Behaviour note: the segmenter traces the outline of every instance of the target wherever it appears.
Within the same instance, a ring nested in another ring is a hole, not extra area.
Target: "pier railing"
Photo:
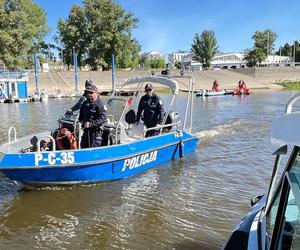
[[[21,79],[27,77],[27,72],[23,71],[0,71],[0,79]]]

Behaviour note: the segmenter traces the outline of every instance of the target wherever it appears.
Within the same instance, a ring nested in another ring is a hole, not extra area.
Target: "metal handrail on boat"
[[[300,99],[300,92],[294,95],[289,99],[287,104],[286,107],[285,113],[288,114],[292,112],[293,105],[296,101]]]
[[[11,144],[11,131],[14,130],[14,141],[18,140],[17,139],[17,133],[15,127],[11,126],[8,131],[8,144]]]
[[[160,129],[160,134],[162,130],[162,129],[168,127],[176,126],[176,130],[178,130],[180,126],[180,121],[176,123],[165,124],[163,125],[158,125],[154,127],[148,128],[144,130],[144,135],[143,135],[145,138],[146,132],[147,132],[151,130],[156,130]]]
[[[194,78],[191,76],[171,76],[171,78],[178,79],[187,79],[189,80],[188,89],[188,98],[187,98],[185,114],[184,120],[183,129],[186,129],[186,127],[188,116],[188,109],[190,106],[190,127],[189,129],[191,133],[192,129],[193,113],[193,107],[194,97],[193,92],[194,94]],[[183,84],[186,86],[188,86],[182,82],[180,83]]]
[[[53,144],[53,151],[56,151],[56,146],[55,139],[50,135],[46,135],[43,137],[46,137],[50,138]],[[37,145],[37,152],[40,152],[41,146],[40,148],[41,139],[39,139]]]

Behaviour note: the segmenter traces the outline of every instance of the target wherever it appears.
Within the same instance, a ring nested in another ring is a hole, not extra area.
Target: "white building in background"
[[[216,55],[212,59],[212,67],[215,68],[226,69],[245,68],[247,63],[244,59],[245,55],[244,53],[224,53]],[[261,63],[261,66],[277,66],[289,64],[291,62],[290,57],[286,56],[270,55]]]
[[[42,63],[42,72],[49,72],[50,70],[50,68],[49,63]]]
[[[244,54],[242,53],[222,53],[215,55],[212,59],[211,64],[213,68],[226,69],[245,68],[246,66],[246,61],[244,61]]]
[[[291,58],[287,56],[270,55],[260,64],[265,66],[270,65],[274,66],[289,65],[291,62]]]
[[[6,70],[6,68],[4,63],[0,58],[0,70]]]
[[[215,69],[232,69],[245,68],[247,63],[244,59],[245,55],[244,53],[234,52],[236,53],[219,53],[213,57],[211,63],[211,67]],[[173,66],[176,61],[183,63],[186,69],[195,70],[202,70],[202,64],[194,60],[193,59],[193,54],[186,52],[178,52],[174,53],[168,55],[169,63]],[[274,65],[272,66],[290,65],[291,61],[290,57],[286,56],[269,55],[266,60],[263,61],[261,65],[264,66],[268,66]]]
[[[149,51],[151,52],[146,52],[142,54],[142,57],[145,57],[147,61],[149,61],[153,59],[164,59],[164,54],[160,52],[154,51]]]
[[[195,71],[193,70],[202,70],[202,64],[198,62],[193,60],[193,54],[189,52],[179,51],[177,52],[176,52],[168,54],[168,62],[171,67],[174,67],[175,63],[178,62],[182,63],[186,70],[187,69]]]
[[[177,52],[168,54],[168,62],[171,67],[173,67],[174,66],[176,62],[180,62],[181,63],[183,58],[189,55],[189,52],[179,51]]]
[[[185,68],[185,69],[189,69],[193,71],[202,70],[202,64],[200,62],[193,60],[193,55],[192,53],[188,53],[188,55],[182,57],[182,62]]]

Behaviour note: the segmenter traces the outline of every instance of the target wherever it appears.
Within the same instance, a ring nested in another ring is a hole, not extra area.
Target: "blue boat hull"
[[[199,143],[199,139],[184,131],[180,134],[176,132],[148,138],[130,143],[123,144],[105,147],[67,151],[59,151],[38,153],[20,154],[6,154],[0,163],[0,171],[10,179],[24,184],[36,186],[51,185],[63,185],[87,183],[92,183],[104,181],[109,181],[128,177],[154,167],[158,164],[164,163],[178,158],[183,154],[193,152]]]

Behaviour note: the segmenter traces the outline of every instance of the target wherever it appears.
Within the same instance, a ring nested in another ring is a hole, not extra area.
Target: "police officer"
[[[141,97],[138,108],[136,122],[139,122],[142,113],[143,111],[143,115],[144,123],[148,129],[157,126],[158,124],[162,124],[164,114],[163,103],[161,99],[154,93],[154,89],[153,85],[149,84],[146,84],[145,89],[146,94],[145,95]],[[152,136],[158,134],[158,130],[153,129],[146,132],[146,137]]]
[[[67,110],[66,114],[64,115],[72,115],[74,111],[80,110],[81,106],[82,106],[83,102],[87,100],[87,96],[88,96],[86,92],[85,90],[83,94],[78,101],[71,109]],[[87,86],[92,85],[93,85],[93,81],[91,80],[86,80],[85,83],[85,88],[87,88]]]
[[[81,122],[84,131],[81,140],[81,148],[96,147],[101,146],[103,129],[103,125],[106,123],[107,109],[103,103],[98,94],[98,88],[94,85],[88,85],[86,88],[87,97],[88,97],[86,101],[84,101],[80,109],[79,121]]]

